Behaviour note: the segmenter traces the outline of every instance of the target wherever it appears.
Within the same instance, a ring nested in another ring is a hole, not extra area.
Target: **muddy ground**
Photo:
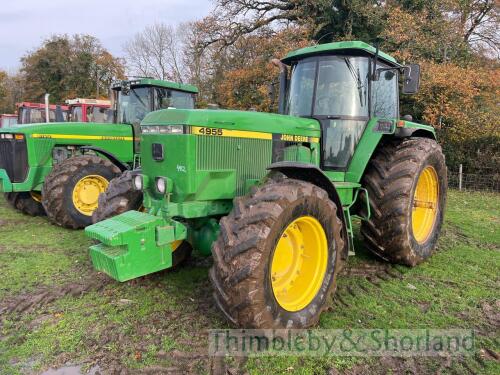
[[[462,374],[499,373],[500,281],[500,196],[452,192],[450,196],[447,218],[437,252],[431,260],[414,269],[388,264],[370,255],[360,243],[356,243],[357,255],[351,257],[340,278],[338,290],[331,302],[329,311],[323,314],[319,326],[326,329],[357,328],[474,328],[478,335],[477,348],[474,355],[461,358],[418,357],[408,358],[386,357],[274,357],[252,358],[210,358],[207,354],[207,329],[230,328],[213,303],[207,275],[211,259],[192,258],[179,270],[162,272],[125,283],[118,283],[94,271],[88,258],[89,241],[81,231],[71,231],[52,226],[43,218],[26,217],[12,210],[0,198],[0,263],[3,269],[0,284],[0,374],[61,374],[64,368],[66,373],[117,374],[237,373],[369,374],[433,374],[456,373]]]

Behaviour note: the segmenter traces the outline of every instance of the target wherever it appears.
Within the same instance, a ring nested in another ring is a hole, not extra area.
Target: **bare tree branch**
[[[151,76],[155,78],[180,82],[184,82],[184,73],[180,61],[182,55],[183,47],[182,42],[179,37],[179,30],[164,24],[156,24],[147,27],[124,46],[130,70],[144,76]]]

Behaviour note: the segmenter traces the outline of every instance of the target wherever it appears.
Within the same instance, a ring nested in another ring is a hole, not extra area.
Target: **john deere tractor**
[[[435,248],[443,219],[447,187],[447,172],[444,158],[432,127],[412,122],[409,116],[400,117],[398,99],[400,75],[403,93],[415,93],[418,87],[420,70],[417,65],[403,66],[390,56],[363,42],[339,42],[308,47],[291,52],[282,60],[275,62],[280,68],[279,114],[214,110],[164,110],[149,114],[142,122],[141,150],[142,170],[134,179],[136,189],[144,192],[144,212],[129,211],[86,228],[86,234],[100,243],[91,247],[90,253],[95,268],[122,282],[175,266],[194,248],[201,254],[214,256],[210,275],[216,303],[227,319],[237,326],[267,328],[302,328],[316,324],[335,289],[339,270],[353,248],[353,216],[362,219],[361,234],[367,247],[387,261],[414,266],[428,258]]]
[[[114,105],[114,123],[94,123],[76,122],[31,124],[0,129],[0,192],[4,192],[7,200],[11,205],[27,214],[34,215],[46,214],[53,223],[70,228],[82,228],[92,223],[92,215],[97,207],[99,194],[106,190],[111,180],[138,164],[140,122],[149,112],[159,109],[172,107],[181,108],[194,108],[194,98],[197,90],[194,86],[149,79],[139,79],[130,81],[120,81],[113,85]]]

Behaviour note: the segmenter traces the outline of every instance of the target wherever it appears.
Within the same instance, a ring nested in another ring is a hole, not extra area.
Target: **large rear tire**
[[[133,176],[131,171],[125,171],[124,173],[110,181],[109,185],[107,190],[99,195],[97,208],[92,215],[92,222],[95,223],[131,210],[139,210],[142,205],[143,196],[141,191],[136,190],[133,185]]]
[[[271,179],[248,196],[236,198],[232,212],[220,221],[221,233],[212,247],[214,263],[210,271],[210,278],[213,285],[216,303],[228,319],[237,326],[259,328],[304,328],[316,324],[322,311],[327,308],[328,299],[335,289],[337,275],[340,269],[342,242],[341,235],[342,223],[337,214],[337,208],[324,190],[310,183],[293,179]]]
[[[370,200],[371,216],[370,220],[362,222],[361,233],[369,250],[388,261],[411,266],[415,266],[430,257],[436,246],[443,220],[446,202],[447,184],[447,170],[443,153],[435,140],[424,138],[410,138],[401,140],[392,140],[380,145],[369,165],[361,183],[367,189]]]
[[[45,211],[41,203],[39,194],[30,192],[12,192],[4,194],[6,201],[14,208],[20,211],[25,214],[32,216],[42,216],[46,215]]]
[[[92,155],[84,155],[68,159],[56,165],[45,180],[42,191],[42,203],[49,219],[54,224],[73,229],[84,228],[92,223],[92,213],[97,207],[99,194],[106,190],[110,181],[120,173],[119,169],[108,160]]]

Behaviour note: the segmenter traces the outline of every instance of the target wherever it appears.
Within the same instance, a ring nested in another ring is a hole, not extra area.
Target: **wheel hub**
[[[428,166],[423,170],[418,179],[413,199],[412,220],[412,229],[415,240],[419,243],[425,243],[428,239],[432,232],[436,218],[438,209],[439,186],[437,173],[432,166]]]
[[[289,311],[299,311],[308,305],[314,298],[322,285],[327,266],[328,256],[328,248],[326,236],[321,223],[312,216],[302,216],[295,220],[286,227],[277,243],[271,264],[271,282],[274,296],[281,307]]]
[[[108,186],[109,181],[103,177],[98,175],[89,175],[79,180],[74,187],[72,197],[75,208],[81,213],[90,217],[96,208],[97,210],[99,194],[105,192]]]

